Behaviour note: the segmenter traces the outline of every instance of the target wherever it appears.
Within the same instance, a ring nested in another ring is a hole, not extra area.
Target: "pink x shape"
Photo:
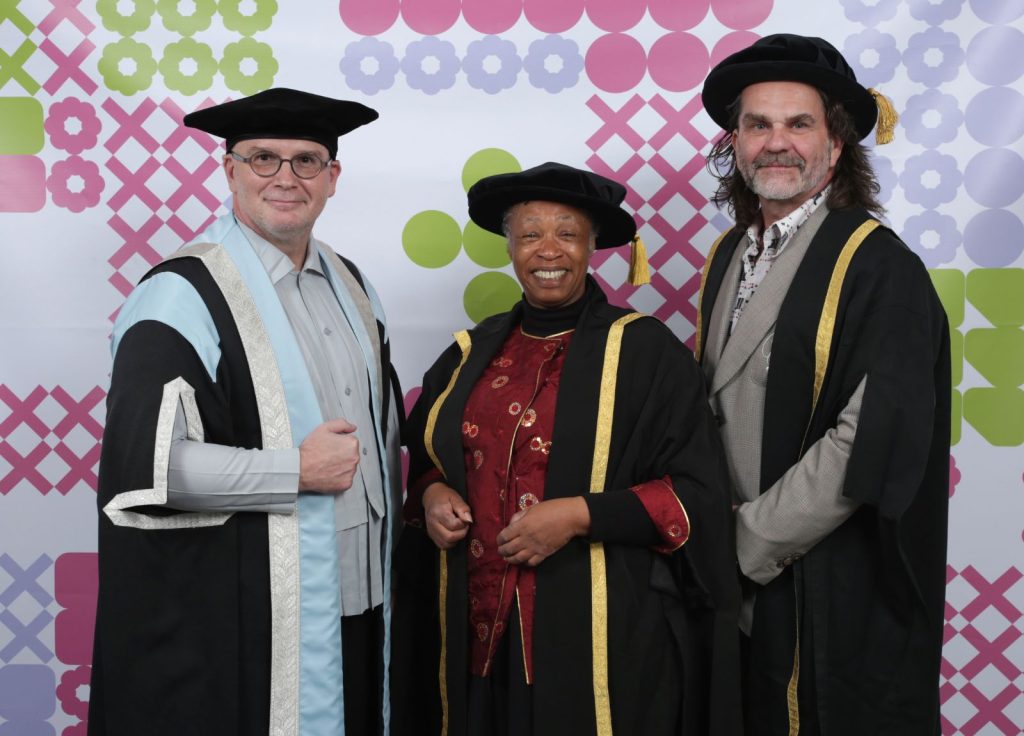
[[[708,141],[692,124],[691,119],[703,110],[700,94],[696,95],[678,111],[659,94],[655,94],[648,103],[665,121],[665,125],[648,141],[654,148],[659,149],[668,143],[672,136],[678,133],[686,140],[699,152]]]
[[[985,726],[990,724],[994,726],[1007,736],[1017,736],[1021,732],[1019,726],[1011,721],[1004,711],[1020,694],[1019,690],[1012,682],[991,700],[986,697],[972,684],[968,683],[959,691],[979,711],[961,727],[961,732],[967,736],[972,736],[977,733]]]
[[[54,94],[69,80],[73,80],[87,94],[93,93],[97,88],[97,83],[87,75],[84,70],[85,61],[91,52],[95,49],[95,45],[88,39],[83,39],[71,53],[66,56],[48,37],[38,47],[56,64],[57,68],[42,87],[50,94]]]
[[[216,159],[210,158],[204,159],[196,170],[190,171],[174,158],[170,158],[165,162],[165,167],[178,181],[180,185],[166,201],[167,206],[173,210],[179,208],[190,196],[194,196],[212,212],[217,210],[221,204],[220,200],[206,188],[205,183],[211,175],[219,170],[220,164]]]
[[[119,210],[134,194],[155,212],[164,204],[146,185],[150,177],[160,169],[160,163],[151,156],[135,171],[131,171],[115,157],[111,157],[107,162],[107,167],[121,182],[121,186],[108,201],[108,205],[115,211]]]
[[[602,127],[585,142],[592,150],[597,151],[614,135],[619,135],[635,152],[646,143],[643,138],[628,124],[632,117],[644,107],[644,100],[638,95],[634,94],[620,109],[614,110],[599,97],[595,95],[590,98],[586,104],[603,122]]]
[[[7,437],[22,423],[27,424],[40,438],[44,438],[48,435],[50,430],[42,420],[35,415],[35,411],[48,394],[41,386],[37,386],[24,400],[20,399],[5,385],[0,385],[0,398],[11,410],[10,414],[0,425],[0,436]]]
[[[969,679],[974,678],[990,664],[1000,671],[1004,676],[1013,681],[1021,674],[1021,670],[1013,665],[1005,654],[1009,647],[1022,636],[1021,632],[1011,625],[991,642],[982,635],[972,624],[968,624],[960,633],[977,651],[975,657],[961,668],[961,673]]]
[[[960,574],[978,593],[974,600],[962,609],[961,613],[967,620],[973,620],[989,606],[996,608],[1009,622],[1014,623],[1021,619],[1022,613],[1005,597],[1005,593],[1023,577],[1024,573],[1015,568],[1010,568],[996,580],[990,583],[972,566],[967,566]]]
[[[163,221],[156,215],[152,215],[137,231],[132,229],[120,216],[115,214],[108,222],[112,229],[123,239],[125,243],[107,260],[116,271],[108,280],[122,295],[127,296],[136,286],[119,273],[119,269],[134,255],[138,254],[148,264],[155,265],[161,261],[162,257],[149,243],[150,238],[163,225]],[[116,317],[116,311],[110,318]]]
[[[691,206],[698,210],[706,203],[707,199],[691,183],[692,179],[704,168],[705,158],[698,152],[682,168],[678,170],[658,153],[654,154],[647,163],[665,180],[665,185],[649,199],[649,204],[656,209],[663,207],[676,193],[680,194]]]
[[[50,447],[44,442],[40,442],[28,455],[23,457],[8,442],[0,442],[0,454],[11,466],[11,470],[0,481],[0,495],[5,495],[9,492],[23,479],[29,482],[44,495],[49,492],[51,486],[44,476],[36,468],[50,452]]]
[[[185,113],[172,99],[168,98],[159,104],[160,109],[174,121],[177,127],[173,133],[164,141],[163,146],[169,152],[174,153],[187,140],[191,138],[205,150],[210,153],[217,149],[218,143],[213,137],[202,131],[184,126],[182,121]],[[216,104],[212,99],[207,98],[195,109],[201,109]]]
[[[55,487],[64,496],[80,481],[86,483],[92,490],[96,491],[98,480],[94,470],[100,458],[101,446],[98,442],[81,457],[77,456],[68,446],[61,442],[54,447],[54,452],[69,466],[69,470],[57,483]]]
[[[53,432],[63,440],[76,426],[81,426],[97,440],[101,438],[103,430],[99,422],[91,415],[91,411],[105,398],[106,394],[100,387],[94,387],[81,401],[77,401],[73,398],[61,387],[57,386],[50,394],[67,412],[66,416],[54,427]]]
[[[96,26],[77,8],[82,0],[48,0],[53,8],[38,25],[39,30],[49,36],[62,20],[66,19],[87,36]]]
[[[116,153],[129,138],[133,138],[151,153],[155,152],[158,146],[157,142],[142,126],[157,107],[156,103],[150,98],[144,99],[133,112],[129,113],[119,106],[111,97],[103,102],[102,107],[114,120],[119,126],[115,133],[107,140],[105,146],[112,153]]]

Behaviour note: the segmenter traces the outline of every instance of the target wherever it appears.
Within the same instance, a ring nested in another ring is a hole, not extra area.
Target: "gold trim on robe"
[[[593,684],[595,706],[595,716],[598,736],[612,736],[612,727],[609,682],[607,633],[608,629],[608,611],[606,565],[603,543],[595,543],[590,546],[592,609]],[[591,481],[591,493],[602,493],[605,486],[613,422],[617,375],[624,327],[631,322],[646,315],[631,313],[617,320],[611,325],[606,343],[602,373]]]
[[[446,550],[440,550],[439,559],[439,598],[440,654],[438,667],[440,695],[442,713],[441,736],[447,736],[449,723],[449,706],[447,690],[447,581],[448,575]],[[438,415],[443,404],[454,387],[459,375],[469,356],[471,345],[471,339],[467,330],[456,332],[454,337],[462,352],[461,361],[453,373],[447,386],[430,409],[424,434],[424,442],[426,451],[434,465],[444,475],[444,470],[433,448],[433,437]]]

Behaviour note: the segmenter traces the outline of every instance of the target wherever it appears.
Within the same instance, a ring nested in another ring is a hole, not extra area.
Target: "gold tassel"
[[[630,266],[628,280],[631,285],[636,286],[647,284],[650,282],[649,268],[647,257],[646,249],[638,233],[631,241]]]
[[[894,130],[899,117],[890,100],[874,88],[869,88],[867,91],[873,96],[878,110],[878,117],[876,127],[876,144],[883,145],[889,143],[894,139]]]

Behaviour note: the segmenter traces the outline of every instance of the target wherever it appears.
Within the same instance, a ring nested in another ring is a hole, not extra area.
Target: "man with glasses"
[[[145,276],[120,312],[112,335],[114,360],[99,478],[99,595],[88,733],[108,735],[171,734],[377,734],[387,729],[385,634],[389,619],[391,520],[400,474],[397,451],[398,396],[384,318],[377,296],[355,267],[312,236],[313,225],[336,188],[341,166],[336,159],[338,137],[378,118],[370,107],[287,89],[274,89],[186,115],[184,124],[227,139],[223,165],[232,196],[232,211]]]

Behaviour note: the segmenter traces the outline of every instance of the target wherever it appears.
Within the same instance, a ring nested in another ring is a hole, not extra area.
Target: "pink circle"
[[[712,8],[715,17],[725,26],[732,29],[743,30],[752,28],[760,24],[770,15],[774,0],[745,0],[740,3],[735,0],[711,0]]]
[[[634,38],[626,34],[614,33],[599,37],[589,48],[586,54],[585,66],[590,79],[597,87],[607,92],[623,92],[633,88],[642,80],[646,69],[646,54],[641,44]]]
[[[437,35],[451,28],[461,15],[461,0],[402,0],[401,7],[402,16],[409,27],[416,32],[426,35]]]
[[[556,3],[549,0],[524,0],[524,13],[528,21],[537,29],[547,33],[561,33],[573,27],[583,15],[585,0],[562,0]]]
[[[713,67],[732,54],[748,47],[761,38],[757,33],[746,31],[738,31],[726,35],[721,38],[715,46],[710,55],[710,65]]]
[[[623,32],[635,27],[643,17],[647,4],[646,0],[633,0],[629,3],[622,0],[587,0],[586,5],[587,14],[591,21],[602,30],[612,32]]]
[[[695,36],[689,33],[673,32],[663,36],[654,43],[648,54],[648,70],[653,81],[660,87],[668,91],[679,92],[695,88],[702,82],[709,69],[709,53],[703,43]]]
[[[684,3],[677,0],[648,0],[648,9],[653,20],[664,29],[672,31],[682,31],[691,29],[703,20],[710,8],[710,0],[688,0]]]
[[[463,17],[470,26],[479,32],[489,34],[497,34],[506,31],[515,25],[523,11],[523,0],[462,0],[462,11]]]
[[[358,34],[371,36],[382,33],[390,28],[398,18],[399,10],[399,0],[339,0],[339,11],[342,21],[349,29]]]

